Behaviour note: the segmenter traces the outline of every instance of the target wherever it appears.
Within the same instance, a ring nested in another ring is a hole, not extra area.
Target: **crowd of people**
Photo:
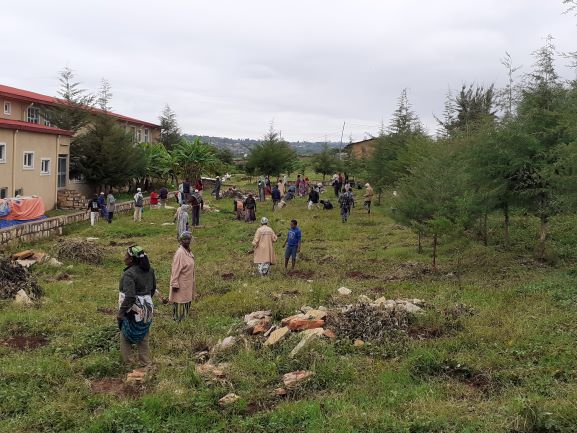
[[[175,196],[178,206],[174,217],[179,245],[172,259],[168,298],[163,297],[157,286],[156,274],[144,249],[136,245],[127,248],[124,259],[125,267],[120,280],[117,320],[121,335],[120,348],[123,363],[128,364],[133,362],[134,349],[138,350],[138,363],[142,366],[147,366],[150,362],[148,334],[154,313],[153,296],[158,296],[162,302],[171,304],[173,319],[177,322],[184,321],[189,314],[192,301],[196,298],[195,269],[195,257],[191,250],[192,235],[190,229],[200,224],[200,212],[205,204],[202,195],[204,187],[202,180],[197,180],[194,185],[187,179],[183,182]],[[321,200],[321,195],[325,190],[322,183],[315,184],[299,175],[294,182],[289,182],[287,175],[271,185],[270,177],[260,177],[257,182],[258,195],[250,193],[241,199],[234,199],[234,208],[237,218],[250,223],[257,221],[257,203],[266,201],[268,195],[272,203],[272,211],[283,208],[292,200],[299,197],[306,198],[308,209],[333,209],[330,199]],[[264,277],[268,275],[272,266],[277,262],[274,245],[280,237],[270,226],[268,217],[263,216],[253,238],[253,262],[259,275]],[[302,232],[296,219],[292,219],[283,244],[285,273],[295,269],[302,242]],[[336,173],[331,182],[336,194],[342,222],[347,222],[354,204],[353,186],[349,180]],[[88,205],[93,225],[100,215],[111,223],[117,202],[111,191],[105,199],[103,194],[95,195]],[[154,191],[150,196],[150,206],[165,208],[168,198],[168,189],[160,188],[158,192]],[[139,187],[134,196],[134,222],[141,221],[145,200]],[[363,198],[365,210],[370,213],[374,190],[366,183]],[[216,199],[220,199],[221,179],[217,176],[212,193]]]

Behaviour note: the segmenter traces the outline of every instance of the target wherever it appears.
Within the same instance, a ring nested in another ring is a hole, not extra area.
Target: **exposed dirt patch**
[[[61,273],[60,273],[56,276],[56,280],[59,281],[67,281],[71,279],[71,275],[67,273],[63,272]]]
[[[225,280],[233,280],[235,278],[235,274],[231,272],[232,273],[223,273],[221,276],[222,279]]]
[[[143,393],[144,389],[142,385],[136,385],[126,384],[121,378],[105,378],[93,381],[90,383],[92,393],[102,393],[115,395],[121,397],[138,397]]]
[[[260,412],[270,410],[276,406],[277,402],[273,401],[267,401],[255,401],[249,402],[243,412],[246,415],[251,415]]]
[[[0,345],[23,351],[26,350],[32,350],[44,346],[48,343],[48,339],[43,336],[30,336],[16,335],[0,341]]]
[[[346,277],[361,280],[375,279],[379,277],[371,275],[358,271],[351,271],[346,273]]]
[[[97,312],[107,315],[116,315],[117,311],[115,309],[107,307],[98,307],[97,310]]]
[[[314,271],[296,270],[292,270],[287,273],[288,276],[304,279],[311,279],[314,275]]]

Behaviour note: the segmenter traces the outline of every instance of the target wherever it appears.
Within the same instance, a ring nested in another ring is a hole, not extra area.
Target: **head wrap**
[[[137,192],[141,192],[141,188],[137,188]]]
[[[268,218],[264,217],[262,217],[261,220],[261,225],[267,225],[269,221]]]
[[[128,247],[127,251],[129,256],[135,258],[141,258],[145,256],[145,252],[144,252],[143,248],[137,245],[133,245],[133,246]]]
[[[192,238],[191,232],[189,231],[185,231],[181,233],[179,237],[179,241],[185,240],[187,239],[191,240]]]

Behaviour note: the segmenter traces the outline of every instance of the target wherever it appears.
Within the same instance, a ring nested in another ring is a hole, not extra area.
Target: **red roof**
[[[5,97],[18,100],[43,104],[54,105],[65,102],[58,98],[57,98],[36,93],[0,84],[0,97]],[[105,112],[94,107],[91,111],[99,113],[104,113],[120,120],[145,126],[152,128],[160,128],[159,125],[122,115],[110,112]]]
[[[58,135],[73,136],[72,131],[64,130],[48,126],[15,120],[5,119],[0,118],[0,129],[9,129],[26,131]]]

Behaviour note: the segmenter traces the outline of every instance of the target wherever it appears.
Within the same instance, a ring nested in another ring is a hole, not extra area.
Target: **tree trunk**
[[[510,223],[510,219],[509,208],[508,204],[505,204],[503,208],[504,218],[504,240],[506,249],[509,249],[510,245],[509,227]]]
[[[548,216],[545,214],[540,214],[540,230],[538,252],[538,258],[542,261],[545,257],[545,252],[546,242],[548,235]]]
[[[433,272],[436,272],[437,270],[436,262],[437,252],[437,234],[434,234],[433,239],[433,257],[432,268]]]

